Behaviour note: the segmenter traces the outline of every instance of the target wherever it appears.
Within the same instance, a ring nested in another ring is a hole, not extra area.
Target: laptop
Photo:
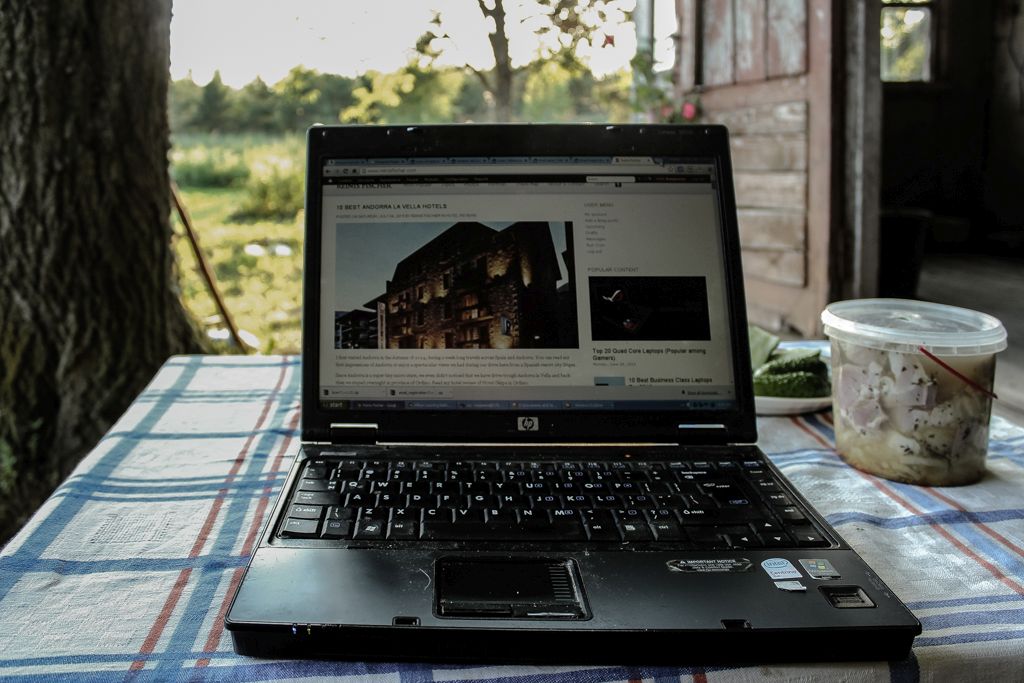
[[[382,660],[674,664],[904,658],[921,627],[917,619],[758,449],[735,203],[726,128],[716,126],[588,125],[317,126],[308,132],[302,383],[302,444],[224,620],[236,653],[253,656]]]

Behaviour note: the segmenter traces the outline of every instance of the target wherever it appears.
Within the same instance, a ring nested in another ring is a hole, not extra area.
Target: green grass
[[[212,269],[225,304],[237,327],[255,336],[261,353],[300,353],[302,254],[303,233],[301,212],[294,220],[284,222],[260,221],[241,224],[230,222],[229,217],[237,211],[245,196],[244,189],[230,188],[206,189],[190,188],[181,191],[197,232],[200,246]],[[182,236],[174,240],[181,278],[182,298],[186,306],[206,329],[225,329],[219,318],[214,302],[196,268],[196,261],[186,237]],[[183,230],[175,218],[176,232],[183,234]],[[225,344],[225,351],[238,352]]]
[[[301,210],[301,187],[304,170],[304,139],[300,136],[275,136],[255,134],[180,134],[172,137],[171,164],[196,182],[182,183],[182,195],[228,311],[238,328],[254,336],[258,350],[263,353],[300,353],[303,220]],[[197,269],[197,263],[180,223],[172,218],[181,237],[175,239],[183,302],[207,331],[223,334],[226,329]],[[215,344],[229,354],[239,352],[229,342]]]

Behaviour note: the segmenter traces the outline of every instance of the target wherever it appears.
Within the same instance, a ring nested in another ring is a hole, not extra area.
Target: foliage
[[[431,123],[493,120],[497,100],[489,85],[497,78],[492,71],[475,71],[457,67],[438,67],[429,60],[418,59],[391,73],[371,71],[356,78],[321,73],[301,66],[293,68],[282,80],[270,86],[258,78],[238,90],[224,85],[218,74],[203,87],[186,78],[171,83],[169,98],[169,117],[176,141],[188,133],[299,135],[313,123]],[[598,79],[567,51],[560,58],[534,61],[509,85],[512,89],[507,95],[513,110],[507,117],[516,120],[572,121],[577,120],[618,121],[629,120],[630,72],[615,73]],[[171,161],[182,166],[178,173],[187,174],[184,163],[197,163],[196,175],[210,177],[221,174],[225,160],[210,158],[189,162],[178,158]]]
[[[171,173],[181,187],[223,188],[227,187],[240,188],[244,190],[230,214],[233,220],[246,223],[258,220],[292,221],[303,205],[303,140],[297,136],[284,137],[260,135],[183,134],[174,136],[174,146],[171,156]]]
[[[258,221],[240,224],[229,220],[230,216],[244,200],[245,190],[236,188],[216,189],[183,189],[183,198],[198,229],[201,248],[213,268],[219,289],[236,324],[244,333],[254,335],[261,353],[300,353],[302,245],[301,215],[285,222]],[[188,310],[214,333],[225,330],[213,301],[195,268],[196,262],[186,239],[175,239],[174,250],[179,264],[182,298]],[[238,352],[233,347],[225,346],[225,352]]]
[[[886,81],[930,81],[931,17],[930,11],[925,8],[887,8],[882,9],[881,25],[881,78]]]
[[[272,87],[257,78],[239,90],[224,85],[217,72],[207,85],[199,86],[189,77],[171,82],[169,93],[169,118],[174,133],[203,132],[234,133],[244,132],[281,133],[301,133],[314,123],[339,123],[339,111],[354,104],[353,90],[358,84],[358,80],[334,74],[328,74],[298,66]]]
[[[240,222],[262,220],[289,221],[294,219],[303,206],[304,173],[301,163],[287,157],[266,157],[254,164],[251,175],[245,186],[245,194],[235,212],[231,214],[230,220]]]
[[[614,44],[615,30],[628,24],[630,10],[634,3],[629,0],[477,0],[494,62],[492,70],[482,70],[468,63],[463,66],[479,80],[493,105],[493,119],[499,121],[516,120],[516,95],[523,93],[523,76],[556,62],[571,74],[586,68],[585,54]],[[450,26],[441,12],[435,12],[431,27],[417,42],[416,49],[423,65],[434,65],[461,43],[468,43],[481,38],[478,26]],[[520,33],[506,31],[510,23],[530,28],[525,38]],[[513,40],[532,40],[530,49],[521,51]],[[513,54],[531,54],[525,62],[515,63]]]
[[[557,62],[552,61],[546,63],[530,73],[527,77],[522,98],[522,112],[525,120],[541,122],[554,122],[570,120],[575,113],[570,90],[571,74]]]
[[[699,91],[692,91],[681,96],[677,95],[674,85],[666,72],[655,70],[655,61],[652,53],[638,52],[631,61],[633,80],[631,103],[634,111],[647,116],[650,120],[661,123],[685,123],[697,121],[701,115]]]
[[[182,187],[237,187],[242,185],[250,175],[249,169],[240,153],[235,150],[218,147],[195,146],[188,148],[175,148],[171,154],[171,174],[176,183]]]

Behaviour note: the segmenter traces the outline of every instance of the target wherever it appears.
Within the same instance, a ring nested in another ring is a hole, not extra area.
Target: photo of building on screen
[[[379,296],[364,304],[365,308],[335,313],[335,348],[422,349],[471,349],[578,348],[578,339],[571,224],[521,221],[496,229],[479,222],[457,222],[397,263]],[[551,232],[564,229],[566,249],[557,254]]]

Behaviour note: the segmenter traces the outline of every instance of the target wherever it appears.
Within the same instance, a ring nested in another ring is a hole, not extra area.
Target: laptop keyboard
[[[522,542],[567,542],[606,546],[618,545],[707,549],[821,547],[831,544],[758,457],[642,461],[630,460],[575,461],[475,459],[454,461],[353,459],[326,455],[305,461],[276,534],[281,538],[377,543],[405,543],[429,541]]]

